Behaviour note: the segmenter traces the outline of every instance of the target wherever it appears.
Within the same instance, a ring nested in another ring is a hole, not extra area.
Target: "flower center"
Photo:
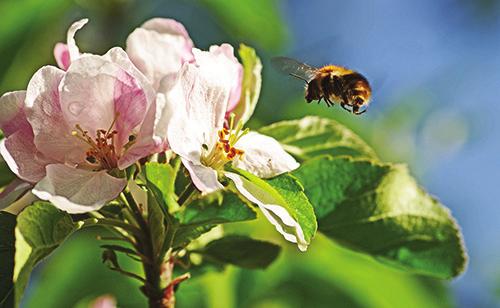
[[[107,130],[99,129],[96,132],[96,137],[94,138],[89,135],[87,131],[82,129],[82,127],[78,124],[75,125],[75,130],[72,131],[72,135],[89,145],[89,148],[86,153],[86,162],[94,169],[100,170],[104,169],[109,170],[116,168],[118,165],[118,161],[121,156],[121,153],[117,152],[115,146],[115,136],[119,133],[113,128],[119,115],[117,113],[110,126]],[[125,150],[129,148],[135,141],[135,136],[131,135],[128,142],[124,147]]]
[[[203,149],[201,161],[205,166],[208,166],[214,169],[222,169],[223,166],[237,157],[242,156],[245,152],[235,147],[235,145],[238,141],[242,137],[249,132],[249,129],[242,130],[243,126],[243,122],[239,122],[234,129],[234,114],[231,114],[229,128],[225,127],[218,131],[218,141],[214,147],[210,152],[206,145],[203,145]]]

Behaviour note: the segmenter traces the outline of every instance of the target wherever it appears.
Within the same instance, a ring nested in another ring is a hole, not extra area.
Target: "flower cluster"
[[[261,196],[246,185],[245,179],[234,170],[248,172],[260,178],[270,178],[295,169],[300,165],[287,153],[275,139],[244,128],[248,117],[241,114],[243,108],[237,108],[245,99],[242,94],[243,67],[234,55],[233,47],[227,44],[212,46],[206,51],[195,48],[184,26],[171,19],[156,18],[146,22],[130,34],[126,42],[126,50],[116,47],[101,55],[81,53],[73,36],[88,22],[84,19],[74,23],[68,31],[66,44],[58,43],[53,51],[59,67],[45,66],[38,70],[30,80],[26,90],[7,93],[0,98],[0,127],[5,136],[0,145],[0,152],[12,171],[21,179],[32,184],[32,191],[38,198],[52,202],[55,206],[70,213],[82,213],[97,210],[120,194],[127,184],[124,170],[136,163],[157,153],[169,151],[180,157],[196,188],[204,195],[224,189],[226,184],[232,182],[241,195],[258,206],[264,214],[289,241],[296,242],[303,251],[307,246],[301,227],[286,209]]]

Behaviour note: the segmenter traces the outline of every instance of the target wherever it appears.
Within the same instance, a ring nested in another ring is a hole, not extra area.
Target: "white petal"
[[[88,23],[88,19],[81,19],[81,20],[74,22],[70,27],[67,33],[67,43],[71,62],[75,60],[80,57],[80,53],[79,49],[76,44],[74,37],[77,31],[79,30]]]
[[[74,168],[60,164],[53,164],[46,167],[46,177],[41,180],[32,190],[35,195],[41,199],[49,201],[62,210],[72,213],[84,213],[99,209],[107,202],[117,197],[127,183],[126,179],[115,178],[104,171],[100,171],[96,172]]]
[[[222,56],[226,58],[224,65],[228,77],[229,77],[233,84],[228,102],[227,112],[234,110],[240,100],[242,88],[243,70],[243,66],[239,63],[238,59],[234,55],[234,49],[231,45],[227,44],[222,44],[219,46],[215,45],[211,46],[209,50],[211,54]],[[197,61],[201,61],[198,55]]]
[[[236,148],[243,150],[244,154],[233,161],[233,166],[247,171],[261,178],[269,178],[298,168],[300,164],[289,154],[285,152],[280,143],[273,138],[254,132],[250,132],[242,137],[236,144]]]
[[[257,204],[265,216],[275,227],[277,231],[283,235],[285,239],[291,242],[296,243],[301,251],[306,251],[308,244],[304,236],[302,228],[299,224],[288,212],[284,206],[279,204],[280,202],[267,192],[261,188],[237,174],[226,171],[225,175],[232,180],[240,193],[251,202]]]
[[[211,149],[215,144],[217,137],[217,131],[222,128],[230,94],[234,85],[235,75],[230,73],[234,68],[234,64],[228,59],[224,53],[215,52],[204,52],[193,48],[197,63],[193,64],[185,63],[175,83],[165,95],[166,100],[165,108],[172,116],[168,124],[167,134],[170,147],[177,154],[192,161],[200,160],[202,146]]]
[[[94,135],[97,129],[107,129],[113,121],[115,117],[114,100],[114,91],[117,78],[116,77],[122,70],[115,64],[106,60],[99,56],[89,55],[73,62],[60,84],[60,101],[62,112],[69,126],[73,129],[78,124],[92,136]]]
[[[182,159],[183,164],[189,172],[192,180],[195,185],[203,194],[207,194],[224,188],[222,184],[218,180],[217,172],[213,169],[200,164],[195,164],[185,159]]]
[[[172,19],[159,18],[155,18],[144,23],[141,27],[134,30],[127,39],[127,52],[134,63],[149,79],[153,83],[155,88],[158,88],[161,80],[166,76],[172,74],[176,74],[180,69],[183,63],[193,60],[192,50],[193,44],[186,30],[183,25]]]

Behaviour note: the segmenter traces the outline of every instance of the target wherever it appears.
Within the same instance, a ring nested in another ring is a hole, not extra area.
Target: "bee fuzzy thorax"
[[[327,65],[318,69],[318,74],[325,74],[325,73],[329,75],[331,74],[339,76],[343,75],[348,74],[354,73],[355,72],[344,67],[333,65]]]

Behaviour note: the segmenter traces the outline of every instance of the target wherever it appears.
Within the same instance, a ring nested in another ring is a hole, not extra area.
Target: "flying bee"
[[[367,109],[371,95],[371,89],[369,83],[365,77],[359,73],[343,67],[332,65],[324,66],[320,68],[316,68],[287,57],[276,57],[272,59],[273,65],[280,71],[305,81],[306,85],[305,98],[308,103],[317,99],[319,104],[323,99],[328,107],[333,106],[335,102],[340,104],[342,108],[357,115],[364,113]]]

